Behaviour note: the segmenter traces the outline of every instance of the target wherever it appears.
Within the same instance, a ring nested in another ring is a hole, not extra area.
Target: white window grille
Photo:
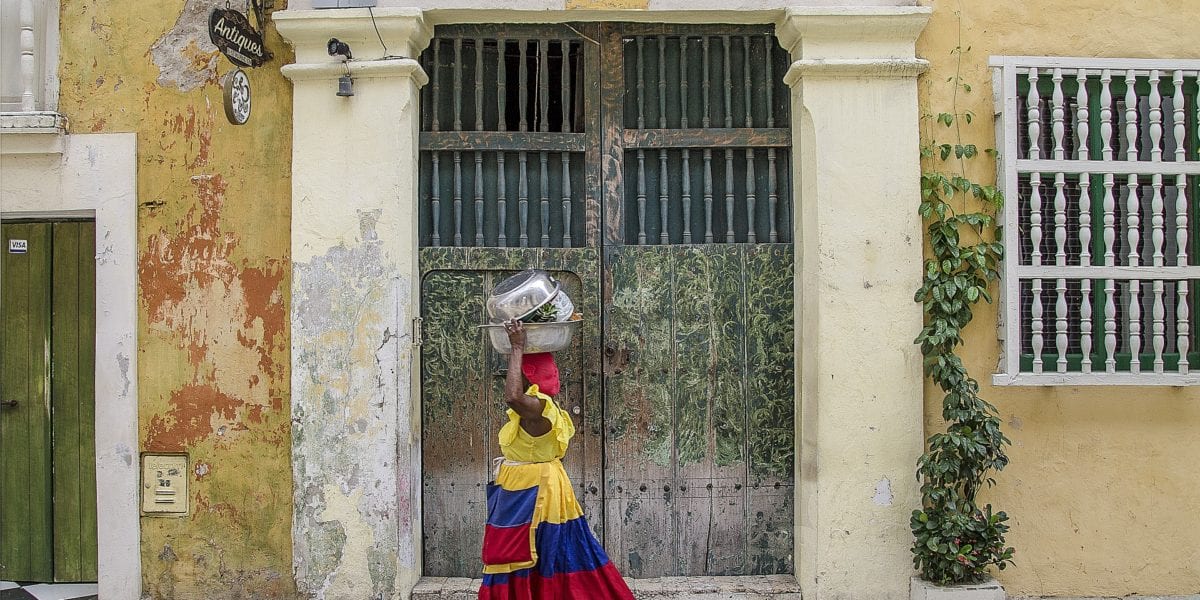
[[[1197,78],[1200,60],[1108,59],[1029,57],[993,57],[1001,183],[1006,199],[1002,221],[1005,249],[1001,333],[1005,348],[996,384],[1200,385],[1200,345],[1197,341],[1200,306],[1200,140]]]
[[[57,75],[55,71],[58,52],[58,2],[51,0],[0,0],[0,112],[17,112],[54,111],[57,106]]]

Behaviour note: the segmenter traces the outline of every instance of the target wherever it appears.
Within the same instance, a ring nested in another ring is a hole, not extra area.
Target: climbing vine
[[[914,298],[924,307],[925,325],[916,340],[924,357],[924,373],[943,391],[942,414],[947,430],[928,437],[928,449],[917,462],[917,476],[921,484],[922,506],[912,514],[914,564],[923,579],[942,585],[977,582],[985,578],[990,564],[1002,569],[1012,562],[1013,549],[1005,544],[1008,516],[1002,511],[994,511],[990,504],[980,507],[975,499],[982,486],[995,484],[991,472],[1001,470],[1009,463],[1003,447],[1011,443],[1002,432],[996,408],[979,396],[979,384],[968,373],[956,349],[963,342],[962,331],[973,318],[973,309],[981,299],[991,303],[989,288],[997,280],[1003,247],[999,242],[996,216],[1004,200],[994,185],[975,182],[969,175],[971,160],[995,154],[990,148],[981,153],[976,145],[964,142],[962,124],[970,125],[976,115],[959,109],[959,93],[971,93],[971,86],[960,77],[965,50],[961,44],[961,14],[958,46],[954,50],[956,73],[946,82],[954,86],[950,111],[924,115],[928,130],[922,150],[921,200],[919,208],[932,254],[925,260],[923,281]]]

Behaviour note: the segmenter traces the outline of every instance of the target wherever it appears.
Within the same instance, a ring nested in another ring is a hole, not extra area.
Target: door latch
[[[412,346],[421,346],[423,342],[423,332],[422,330],[423,318],[419,317],[414,317],[412,325]]]
[[[0,402],[0,406],[11,408],[15,408],[19,403],[15,400],[9,400]]]

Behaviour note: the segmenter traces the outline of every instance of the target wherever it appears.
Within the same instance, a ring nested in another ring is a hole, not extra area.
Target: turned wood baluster
[[[431,188],[431,221],[432,228],[431,245],[436,247],[441,245],[440,230],[440,189],[441,185],[440,172],[440,152],[435,151],[431,153],[432,172],[430,184]],[[439,118],[440,114],[440,40],[435,40],[433,44],[433,65],[430,76],[432,91],[431,129],[435,132],[440,128]]]
[[[1106,172],[1103,179],[1104,193],[1103,207],[1104,211],[1104,263],[1106,267],[1115,267],[1116,217],[1116,199],[1114,193],[1114,175]],[[1105,345],[1106,353],[1105,370],[1109,373],[1116,372],[1117,329],[1116,320],[1116,283],[1114,278],[1105,279]],[[1101,73],[1101,118],[1102,160],[1107,161],[1113,160],[1114,151],[1112,145],[1113,121],[1111,79],[1111,70],[1105,69]]]
[[[667,149],[659,148],[659,192],[657,200],[660,214],[660,230],[659,243],[665,245],[669,243],[668,211],[669,201]],[[666,81],[666,68],[665,53],[666,37],[661,35],[656,38],[658,51],[659,127],[663,129],[667,128]]]
[[[1055,346],[1057,355],[1056,372],[1067,372],[1068,332],[1068,309],[1066,297],[1067,287],[1065,278],[1056,278],[1055,330],[1056,336]],[[1053,155],[1056,160],[1063,160],[1065,156],[1064,138],[1065,132],[1065,106],[1062,86],[1063,78],[1061,69],[1056,68],[1052,75],[1051,117],[1053,145]],[[1066,214],[1067,204],[1065,190],[1066,181],[1063,173],[1057,172],[1054,179],[1055,193],[1054,208],[1056,253],[1055,254],[1055,266],[1066,266],[1067,219]]]
[[[1188,300],[1189,290],[1189,281],[1177,281],[1176,286],[1177,303],[1176,310],[1176,350],[1179,356],[1178,372],[1185,374],[1190,372],[1188,356],[1190,348],[1190,308]],[[1176,176],[1176,265],[1185,268],[1188,264],[1188,198],[1186,192],[1187,177],[1181,174]],[[1173,131],[1176,145],[1175,161],[1181,163],[1186,160],[1186,137],[1185,98],[1183,92],[1184,74],[1183,70],[1175,70],[1172,79],[1174,93],[1172,97],[1173,115]]]
[[[1091,216],[1092,206],[1090,188],[1090,174],[1085,172],[1079,175],[1080,196],[1079,205],[1079,236],[1081,251],[1079,265],[1084,266],[1091,266],[1092,221]],[[1076,121],[1075,137],[1077,144],[1077,159],[1081,161],[1089,160],[1089,113],[1086,69],[1081,69],[1077,72]],[[1080,314],[1081,318],[1080,336],[1081,352],[1081,372],[1090,373],[1092,369],[1092,320],[1093,308],[1091,304],[1092,279],[1082,279],[1081,286]]]
[[[681,149],[682,157],[682,180],[681,201],[683,213],[683,244],[689,244],[693,243],[691,228],[691,197],[690,152],[688,148]],[[685,35],[679,38],[680,52],[680,67],[681,81],[680,88],[681,128],[687,129],[688,125],[688,39]]]
[[[1030,90],[1027,97],[1027,125],[1029,142],[1028,158],[1033,161],[1043,157],[1040,146],[1041,130],[1041,100],[1038,88],[1038,72],[1036,68],[1030,68],[1028,78]],[[1034,373],[1041,373],[1043,369],[1042,351],[1044,343],[1042,291],[1042,278],[1034,278],[1031,283],[1032,300],[1031,313],[1031,341],[1033,353],[1032,367]],[[1030,218],[1031,266],[1041,266],[1042,213],[1040,173],[1034,171],[1030,176]]]
[[[1126,182],[1126,215],[1127,265],[1133,267],[1140,265],[1140,213],[1139,182],[1137,174],[1128,174]],[[1131,357],[1130,373],[1140,373],[1140,354],[1142,342],[1141,305],[1140,300],[1141,280],[1130,280],[1129,285],[1129,301],[1127,307],[1127,317],[1129,322],[1128,337],[1129,348]],[[1135,88],[1136,76],[1134,70],[1130,69],[1125,71],[1126,94],[1125,99],[1125,128],[1126,160],[1138,161],[1138,100]]]
[[[756,243],[756,210],[754,148],[749,146],[745,151],[746,157],[746,195],[747,217],[747,243]],[[748,129],[753,127],[752,94],[751,72],[750,63],[751,39],[748,35],[743,37],[743,59],[745,118],[745,125]]]
[[[1163,180],[1161,172],[1152,175],[1151,220],[1152,263],[1156,268],[1165,265],[1163,248],[1165,240],[1165,201],[1163,195]],[[1155,373],[1162,373],[1164,368],[1164,359],[1163,355],[1166,345],[1165,304],[1165,280],[1155,279],[1152,283],[1152,291],[1154,298],[1152,308],[1151,342],[1154,353],[1153,368]],[[1159,85],[1161,80],[1159,70],[1151,70],[1148,80],[1150,85],[1149,104],[1149,129],[1151,162],[1162,162],[1162,141],[1163,134],[1162,111],[1162,99]]]
[[[778,201],[776,163],[776,150],[773,146],[767,149],[768,169],[769,239],[772,244],[778,241],[777,210]],[[768,33],[765,37],[766,55],[766,83],[765,88],[766,94],[767,128],[774,128],[773,95],[774,84],[773,65],[773,48],[774,40],[772,34]]]
[[[637,152],[638,168],[638,191],[637,195],[638,215],[638,245],[645,245],[647,240],[646,227],[646,206],[645,157],[644,149],[638,148]],[[645,105],[644,51],[644,37],[638,35],[637,40],[636,62],[637,82],[636,80],[638,113],[637,120],[637,128],[642,131],[645,127],[644,109]]]
[[[507,247],[507,209],[506,182],[507,176],[505,162],[505,151],[498,151],[496,155],[497,159],[497,245],[501,247]],[[498,131],[504,132],[507,128],[507,115],[506,96],[507,74],[506,63],[507,41],[500,37],[497,41],[497,82],[498,92],[497,97]]]

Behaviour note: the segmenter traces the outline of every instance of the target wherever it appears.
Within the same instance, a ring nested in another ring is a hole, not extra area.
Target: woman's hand
[[[522,322],[513,319],[503,323],[509,339],[510,345],[514,351],[523,351],[525,347],[527,339],[527,334]]]

